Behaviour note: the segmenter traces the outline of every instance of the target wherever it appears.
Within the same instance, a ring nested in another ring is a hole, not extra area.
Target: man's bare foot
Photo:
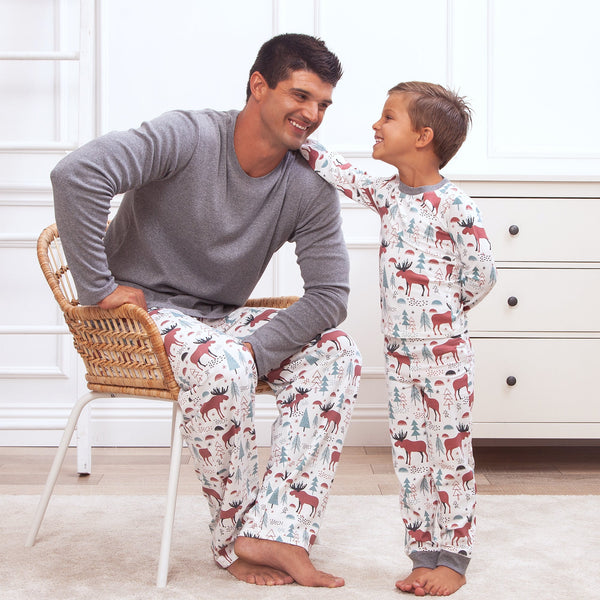
[[[465,584],[466,580],[465,576],[446,566],[439,566],[432,570],[424,568],[416,569],[404,580],[397,582],[396,586],[403,591],[414,593],[417,596],[423,596],[427,595],[436,596],[447,596],[453,594]],[[405,587],[409,580],[412,582],[412,589]],[[417,571],[422,573],[416,574]]]
[[[256,564],[282,571],[300,585],[312,587],[326,587],[331,588],[343,586],[345,582],[342,578],[317,570],[312,563],[306,550],[302,547],[275,541],[239,536],[236,540],[234,547],[237,556],[247,562]]]
[[[243,559],[239,558],[226,569],[235,577],[243,582],[259,585],[265,585],[269,586],[278,585],[290,584],[294,582],[293,578],[289,575],[279,570],[265,566],[247,562]]]

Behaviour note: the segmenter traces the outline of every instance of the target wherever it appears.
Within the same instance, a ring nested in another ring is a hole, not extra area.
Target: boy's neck
[[[403,168],[398,168],[399,177],[402,182],[409,187],[414,188],[429,186],[438,184],[443,178],[443,177],[436,168],[422,170],[413,168],[401,167]]]

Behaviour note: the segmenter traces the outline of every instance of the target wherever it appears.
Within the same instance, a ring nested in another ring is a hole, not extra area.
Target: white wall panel
[[[490,157],[527,158],[532,156],[564,159],[599,158],[600,117],[597,100],[600,93],[600,76],[594,63],[598,57],[597,20],[591,18],[589,0],[574,0],[566,4],[558,0],[548,0],[541,11],[538,3],[519,0],[490,1],[489,32],[489,56]]]
[[[598,54],[595,38],[600,6],[587,0],[575,0],[567,4],[554,0],[543,2],[539,0],[467,0],[453,2],[454,20],[454,67],[453,84],[469,97],[475,112],[473,128],[464,146],[447,169],[452,177],[545,180],[600,180],[600,154],[596,140],[600,132],[600,116],[596,108],[596,99],[600,91],[600,75],[595,65]]]
[[[340,151],[370,153],[373,142],[372,125],[379,117],[389,89],[399,82],[413,79],[446,82],[447,72],[447,0],[427,0],[419,2],[390,2],[386,0],[371,0],[368,4],[361,0],[327,0],[320,2],[320,35],[340,58],[344,67],[344,74],[335,91],[334,103],[318,133],[322,141]]]
[[[0,79],[2,87],[0,118],[0,278],[2,282],[0,300],[0,443],[6,445],[38,445],[57,444],[70,409],[77,395],[78,379],[77,360],[70,337],[59,333],[66,329],[37,263],[36,240],[41,229],[54,220],[49,172],[67,149],[76,145],[78,134],[80,68],[75,60],[79,55],[80,0],[0,0]],[[67,56],[68,60],[55,61],[51,58]]]
[[[118,2],[104,2],[102,16],[102,132],[133,127],[168,110],[212,108],[223,109],[242,108],[245,102],[245,91],[250,69],[260,45],[273,35],[273,8],[271,0],[254,0],[250,2],[226,0],[217,2],[190,0],[173,0],[167,3],[161,0],[122,0]]]
[[[274,13],[276,33],[303,33],[311,35],[318,35],[319,14],[320,2],[313,0],[278,0],[272,3]]]

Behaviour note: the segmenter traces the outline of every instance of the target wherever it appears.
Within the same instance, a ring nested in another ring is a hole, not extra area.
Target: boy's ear
[[[419,135],[417,139],[417,148],[424,148],[433,141],[434,135],[433,129],[429,127],[425,127],[420,130]]]

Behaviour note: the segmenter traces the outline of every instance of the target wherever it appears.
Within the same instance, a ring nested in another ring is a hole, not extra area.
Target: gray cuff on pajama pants
[[[439,566],[446,566],[464,576],[470,562],[470,557],[442,550],[440,551],[420,551],[412,552],[409,557],[413,563],[413,569],[420,568],[426,568],[433,569]]]

